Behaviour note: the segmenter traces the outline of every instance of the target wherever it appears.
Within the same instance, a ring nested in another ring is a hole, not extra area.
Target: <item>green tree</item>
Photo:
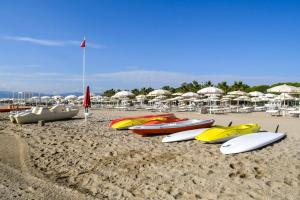
[[[203,87],[209,87],[213,86],[213,84],[210,80],[205,82],[204,81]]]
[[[241,81],[234,81],[234,83],[231,87],[230,89],[233,91],[238,90],[244,91],[248,88],[250,87],[246,84],[245,84]]]
[[[140,94],[140,90],[135,88],[136,89],[132,89],[131,91],[135,96],[136,94],[136,96]]]
[[[104,91],[103,95],[106,96],[110,97],[114,95],[116,92],[114,89],[112,89]]]
[[[218,82],[217,87],[223,90],[225,94],[229,92],[230,86],[226,83],[228,82],[224,81],[219,83]]]
[[[166,90],[172,93],[174,93],[175,92],[175,88],[168,86],[163,86],[162,89]]]

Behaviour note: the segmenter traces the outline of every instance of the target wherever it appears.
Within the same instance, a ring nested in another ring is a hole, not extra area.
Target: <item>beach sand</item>
[[[237,200],[256,199],[281,199],[296,200],[300,197],[300,119],[288,117],[271,117],[263,113],[212,115],[203,115],[196,113],[175,113],[179,117],[185,117],[203,119],[212,118],[216,120],[215,124],[226,125],[232,120],[233,124],[246,123],[259,123],[264,130],[274,131],[277,125],[280,124],[279,131],[287,133],[287,137],[283,140],[260,150],[233,155],[222,155],[219,150],[220,144],[204,144],[198,141],[191,141],[165,144],[161,142],[163,136],[143,137],[133,134],[128,131],[116,131],[108,128],[109,121],[114,118],[131,115],[149,114],[147,112],[137,111],[91,110],[92,116],[85,124],[82,111],[76,118],[67,121],[49,122],[41,127],[36,124],[20,125],[13,124],[7,119],[8,114],[0,114],[0,181],[0,199],[7,199],[233,199]]]

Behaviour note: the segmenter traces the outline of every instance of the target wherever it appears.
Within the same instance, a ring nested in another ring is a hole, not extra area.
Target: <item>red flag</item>
[[[86,46],[86,42],[84,38],[80,45],[81,48],[85,48]]]
[[[90,90],[89,86],[87,86],[84,97],[84,101],[83,104],[84,108],[87,108],[91,106],[90,97]]]

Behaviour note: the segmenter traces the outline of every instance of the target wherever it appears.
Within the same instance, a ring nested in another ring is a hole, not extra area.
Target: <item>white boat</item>
[[[11,111],[9,117],[9,118],[12,123],[16,123],[16,121],[15,116],[18,115],[24,114],[27,113],[31,113],[33,109],[32,107],[30,110],[16,111]]]
[[[17,114],[13,116],[14,119],[18,124],[33,123],[37,122],[41,120],[46,121],[54,121],[66,119],[70,119],[78,114],[79,110],[78,108],[67,107],[63,105],[55,105],[50,109],[43,107],[33,107],[31,111],[32,112],[26,112]]]

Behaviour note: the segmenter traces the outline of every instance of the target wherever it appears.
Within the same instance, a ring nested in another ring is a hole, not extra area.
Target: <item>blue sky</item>
[[[42,1],[32,0],[21,1],[11,0],[2,0],[0,4],[0,90],[33,91],[56,93],[75,91],[81,91],[82,50],[79,46],[83,35],[87,37],[86,60],[88,82],[94,92],[99,92],[109,88],[131,89],[136,87],[151,86],[157,88],[167,85],[178,86],[181,82],[195,80],[202,82],[209,80],[215,82],[241,80],[250,85],[261,84],[269,84],[281,81],[300,81],[300,1],[282,0],[261,0],[219,1],[209,0],[205,1],[171,0],[105,0],[71,1],[49,0]]]

